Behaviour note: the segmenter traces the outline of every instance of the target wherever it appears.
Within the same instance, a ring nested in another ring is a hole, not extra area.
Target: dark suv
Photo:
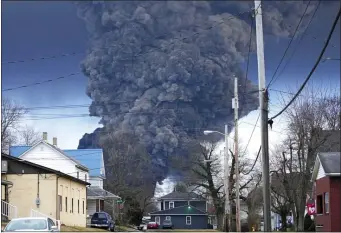
[[[94,213],[91,219],[91,227],[104,228],[109,230],[110,231],[115,231],[115,223],[111,216],[108,213],[104,212],[98,212]]]

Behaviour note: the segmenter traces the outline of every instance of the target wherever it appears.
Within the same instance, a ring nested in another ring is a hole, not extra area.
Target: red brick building
[[[316,208],[316,231],[331,232],[341,232],[341,195],[340,158],[340,152],[324,152],[317,155],[313,172],[312,176],[312,180],[314,181],[315,198],[316,202],[315,206]]]

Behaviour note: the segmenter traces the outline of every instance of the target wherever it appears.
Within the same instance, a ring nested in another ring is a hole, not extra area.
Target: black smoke
[[[158,180],[162,180],[168,173],[168,157],[175,154],[184,153],[187,144],[202,134],[203,129],[223,129],[224,124],[232,121],[233,116],[232,101],[235,75],[239,80],[240,103],[243,103],[240,112],[240,118],[258,107],[257,85],[245,80],[245,75],[241,66],[248,54],[250,37],[250,13],[238,14],[230,9],[249,10],[253,7],[252,3],[189,1],[96,1],[92,2],[82,1],[77,3],[79,17],[83,19],[91,37],[91,47],[82,64],[83,73],[88,77],[87,95],[93,100],[90,109],[90,116],[99,116],[104,127],[100,130],[102,133],[111,132],[117,133],[126,132],[136,135],[145,146],[152,157],[154,168],[163,173]],[[300,10],[305,3],[299,2],[300,6],[283,4],[294,9],[292,13],[285,7],[284,14],[280,13],[279,3],[267,6],[265,10],[270,9],[271,19],[276,21],[265,27],[267,32],[282,36],[288,36],[291,31],[280,20],[288,12],[291,18],[296,18],[304,12]],[[86,135],[95,138],[101,133],[96,132],[95,136]],[[255,46],[253,35],[252,52]],[[266,18],[264,22],[272,22]]]

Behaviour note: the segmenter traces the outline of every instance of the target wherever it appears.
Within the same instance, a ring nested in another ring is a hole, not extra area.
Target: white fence
[[[1,203],[1,214],[7,217],[9,220],[17,217],[17,207],[6,202],[2,200]]]
[[[61,224],[61,221],[59,220],[57,220],[51,217],[40,212],[33,209],[31,209],[31,217],[43,217],[50,218],[53,222],[54,220],[54,222],[60,231]]]

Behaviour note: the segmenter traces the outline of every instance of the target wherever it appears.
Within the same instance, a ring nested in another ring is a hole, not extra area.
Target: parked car
[[[138,230],[143,231],[144,229],[145,228],[146,228],[149,222],[150,221],[144,220],[143,219],[141,223],[137,228]]]
[[[158,229],[159,228],[159,224],[155,222],[149,222],[147,225],[147,229]]]
[[[56,226],[53,220],[49,218],[41,217],[29,217],[25,218],[16,218],[11,220],[6,226],[3,231],[6,232],[22,231],[33,232],[37,231],[41,232],[44,231],[57,232],[59,231],[58,226]]]
[[[173,229],[174,226],[173,225],[172,221],[167,219],[163,221],[162,228],[165,229]]]
[[[111,216],[108,213],[104,212],[97,212],[92,215],[92,216],[90,224],[91,227],[102,228],[106,229],[110,231],[115,231],[115,223]]]

